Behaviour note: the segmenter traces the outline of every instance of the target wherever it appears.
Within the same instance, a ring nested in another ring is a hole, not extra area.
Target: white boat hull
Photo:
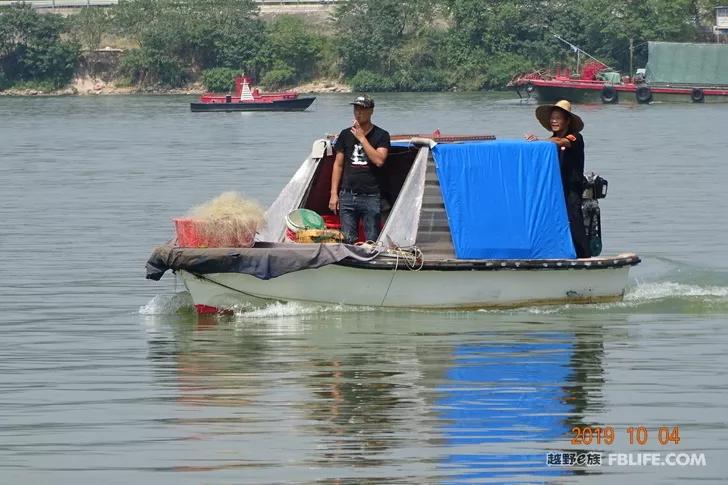
[[[627,283],[630,265],[597,268],[555,269],[442,270],[372,269],[333,264],[316,269],[308,269],[287,274],[268,280],[262,280],[248,274],[232,273],[217,273],[198,275],[182,270],[178,271],[199,312],[219,311],[243,304],[261,305],[271,301],[290,301],[377,307],[438,309],[512,307],[530,305],[574,303],[590,303],[621,300]]]

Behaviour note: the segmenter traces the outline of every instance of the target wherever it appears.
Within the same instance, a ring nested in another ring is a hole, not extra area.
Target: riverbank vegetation
[[[714,2],[703,0],[629,0],[568,2],[563,0],[504,0],[489,2],[478,0],[351,0],[337,3],[325,25],[313,25],[302,17],[283,15],[264,21],[253,0],[126,0],[108,8],[85,8],[73,15],[40,14],[25,5],[0,8],[0,89],[34,86],[42,91],[65,86],[88,64],[83,57],[106,45],[124,49],[116,61],[108,64],[104,75],[118,84],[146,89],[179,88],[201,80],[209,90],[226,91],[232,86],[231,73],[245,71],[266,88],[282,88],[323,78],[343,81],[358,91],[422,91],[502,89],[514,74],[533,68],[573,66],[574,56],[567,46],[553,38],[557,34],[615,68],[626,72],[630,65],[630,40],[634,46],[634,67],[645,64],[647,40],[680,41],[709,41]]]

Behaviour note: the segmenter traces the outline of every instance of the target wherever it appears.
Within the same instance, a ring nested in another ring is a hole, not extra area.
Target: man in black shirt
[[[334,146],[336,153],[332,174],[329,208],[340,216],[341,228],[347,243],[357,242],[359,220],[363,221],[365,237],[369,241],[376,241],[379,235],[381,222],[381,191],[375,172],[385,164],[390,146],[390,137],[388,132],[372,124],[371,119],[375,102],[367,95],[359,96],[350,104],[354,106],[354,120],[352,126],[341,131]]]

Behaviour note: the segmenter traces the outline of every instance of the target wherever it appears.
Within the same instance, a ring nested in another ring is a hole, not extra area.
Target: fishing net
[[[225,192],[217,197],[190,210],[186,217],[174,219],[177,234],[178,246],[183,247],[253,247],[255,234],[264,224],[264,210],[257,202],[244,198],[236,192]]]

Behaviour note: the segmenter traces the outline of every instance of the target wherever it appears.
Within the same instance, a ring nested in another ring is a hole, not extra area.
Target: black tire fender
[[[699,88],[693,88],[691,94],[691,100],[696,103],[700,103],[704,102],[704,93],[703,89]]]
[[[600,96],[601,101],[606,104],[618,103],[618,92],[614,86],[610,85],[605,85],[602,89]]]
[[[638,103],[644,104],[645,103],[649,103],[653,98],[651,90],[648,86],[643,86],[637,87],[635,94]]]

